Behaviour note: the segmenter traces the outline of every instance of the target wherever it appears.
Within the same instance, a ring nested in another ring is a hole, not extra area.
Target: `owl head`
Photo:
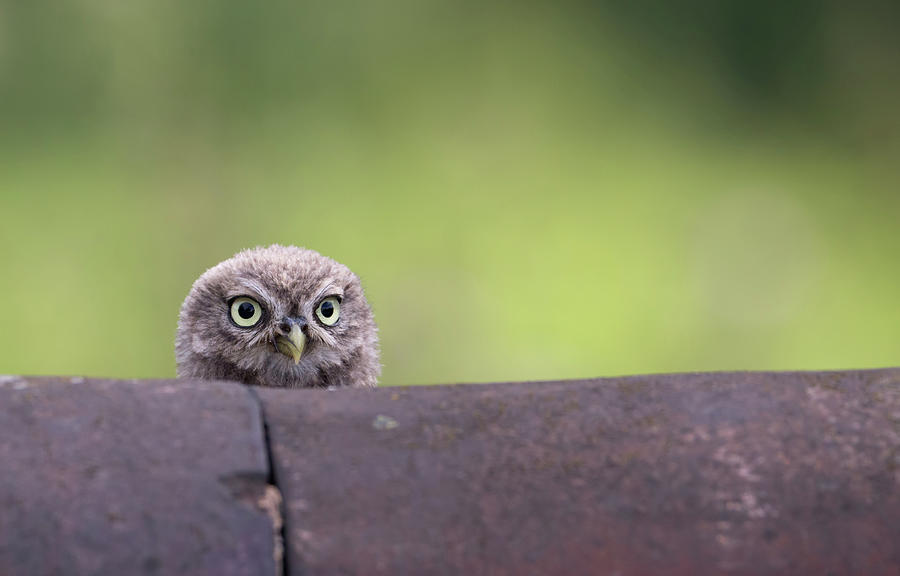
[[[206,271],[193,285],[181,308],[176,337],[175,350],[178,377],[237,380],[253,385],[281,387],[347,386],[375,386],[380,372],[377,329],[359,280],[347,267],[312,250],[289,246],[274,245],[244,251]]]

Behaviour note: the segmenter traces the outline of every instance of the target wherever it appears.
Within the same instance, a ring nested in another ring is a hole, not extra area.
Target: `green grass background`
[[[675,371],[862,368],[900,364],[900,44],[895,30],[900,11],[894,3],[653,1],[589,3],[436,1],[322,2],[0,0],[0,373],[173,377],[173,339],[180,302],[199,273],[242,248],[278,242],[311,247],[346,264],[362,278],[381,330],[385,385],[560,378]]]

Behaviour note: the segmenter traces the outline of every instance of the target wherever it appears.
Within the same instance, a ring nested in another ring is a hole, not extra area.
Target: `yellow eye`
[[[340,300],[336,297],[332,296],[325,299],[321,302],[316,310],[316,314],[319,320],[326,326],[332,326],[338,321],[340,314]]]
[[[257,324],[262,318],[262,307],[253,299],[246,297],[238,297],[232,301],[230,311],[231,317],[234,323],[241,327],[251,327]]]

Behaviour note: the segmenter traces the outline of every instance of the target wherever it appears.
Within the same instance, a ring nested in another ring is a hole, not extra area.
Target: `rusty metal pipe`
[[[900,574],[900,370],[828,373],[748,373],[654,376],[563,382],[478,385],[326,392],[259,390],[269,429],[277,479],[286,500],[289,567],[302,574],[619,574]]]

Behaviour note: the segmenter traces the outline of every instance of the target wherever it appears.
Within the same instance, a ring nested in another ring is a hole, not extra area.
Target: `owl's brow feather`
[[[248,291],[252,293],[251,295],[271,305],[272,300],[267,290],[259,283],[253,280],[244,278],[238,278],[238,284],[241,286],[230,288],[226,293],[226,298],[231,299],[236,297],[248,295]]]
[[[330,280],[326,280],[324,284],[316,291],[315,296],[311,301],[315,303],[325,296],[335,296],[342,300],[343,296],[343,291],[340,287],[336,285]]]

